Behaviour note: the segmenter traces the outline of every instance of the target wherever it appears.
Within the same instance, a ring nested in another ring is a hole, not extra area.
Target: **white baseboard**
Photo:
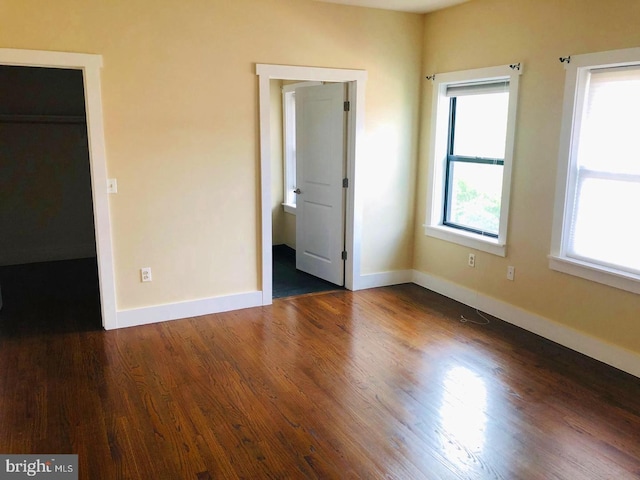
[[[254,307],[262,305],[262,291],[251,292],[196,300],[164,305],[117,311],[116,328],[121,328],[199,316]]]
[[[399,270],[395,271],[390,271],[364,275],[360,275],[354,287],[354,290],[359,290],[400,284],[405,283],[411,283],[413,280],[413,270]]]
[[[640,355],[608,343],[594,337],[494,298],[479,293],[470,289],[437,277],[414,270],[413,283],[480,310],[559,344],[640,378]]]
[[[85,244],[79,244],[56,247],[43,247],[19,249],[8,249],[0,253],[0,266],[5,266],[54,261],[88,258],[96,256],[96,247],[95,243],[89,243]]]

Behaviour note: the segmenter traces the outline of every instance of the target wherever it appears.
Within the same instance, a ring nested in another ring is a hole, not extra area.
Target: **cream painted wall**
[[[283,232],[283,243],[291,248],[296,249],[296,216],[289,213],[285,213],[284,217]]]
[[[475,0],[466,4],[425,16],[424,60],[423,75],[520,62],[524,62],[524,73],[521,77],[507,257],[503,258],[476,251],[476,269],[466,267],[467,254],[472,250],[425,236],[421,226],[425,219],[426,185],[432,92],[429,83],[424,82],[416,226],[415,268],[496,298],[629,350],[640,352],[640,296],[550,270],[548,266],[551,232],[565,71],[557,58],[564,56],[640,46],[640,2],[633,0]],[[507,264],[516,266],[516,280],[512,282],[506,280]]]
[[[366,204],[363,219],[362,273],[411,268],[412,262],[414,185],[413,174],[415,168],[423,20],[420,15],[343,6],[305,0],[167,0],[163,2],[116,0],[42,2],[38,0],[4,0],[0,5],[0,46],[10,48],[94,53],[103,55],[102,86],[108,175],[118,179],[119,194],[110,196],[117,306],[121,310],[260,290],[259,161],[256,63],[292,64],[368,70],[365,153],[361,184]],[[139,282],[139,267],[153,268],[153,283]]]

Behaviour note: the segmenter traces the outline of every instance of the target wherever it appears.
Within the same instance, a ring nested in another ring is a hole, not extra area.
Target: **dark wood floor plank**
[[[55,287],[38,301],[22,279],[23,290],[9,287],[9,307],[0,313],[0,453],[79,453],[81,479],[383,478],[400,479],[640,479],[640,380],[491,317],[487,326],[461,322],[461,315],[481,322],[474,310],[411,284],[357,292],[340,291],[278,300],[271,306],[108,332],[97,329],[99,309],[86,283],[75,293]],[[75,264],[70,277],[95,267]],[[40,288],[46,288],[45,267],[38,267]],[[16,307],[22,290],[27,309],[20,313]],[[56,264],[55,272],[59,277],[65,269]],[[12,278],[22,278],[16,268]]]

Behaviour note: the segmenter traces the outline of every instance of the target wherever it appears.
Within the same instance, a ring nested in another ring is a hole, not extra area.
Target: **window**
[[[322,82],[310,82],[300,82],[286,85],[282,87],[283,111],[283,133],[284,167],[284,199],[283,206],[286,212],[295,214],[296,210],[296,195],[294,191],[296,188],[296,132],[295,128],[296,124],[295,114],[296,110],[295,103],[295,93],[296,89],[310,86],[321,85]]]
[[[283,104],[283,126],[284,180],[284,200],[283,205],[286,211],[290,213],[295,213],[296,201],[296,196],[294,192],[296,181],[296,152],[295,129],[295,85],[287,85],[282,88]]]
[[[507,90],[508,82],[498,86],[499,92],[486,91],[482,89],[464,92],[448,87],[447,94],[450,98],[448,140],[444,211],[444,225],[498,238],[500,209],[509,95]],[[484,84],[490,87],[497,87],[493,84]]]
[[[627,290],[640,293],[640,218],[637,212],[640,201],[640,138],[637,133],[640,122],[640,48],[571,57],[567,72],[563,121],[550,268]]]
[[[506,233],[518,83],[521,66],[514,65],[435,75],[431,152],[429,171],[430,204],[428,210],[425,234],[502,256],[506,255]]]

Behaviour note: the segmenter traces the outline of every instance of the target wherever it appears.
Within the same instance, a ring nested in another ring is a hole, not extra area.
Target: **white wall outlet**
[[[474,268],[475,266],[475,254],[471,253],[470,253],[468,257],[468,266]]]
[[[507,279],[511,281],[514,281],[515,273],[515,267],[513,266],[508,266],[507,271]]]
[[[151,282],[152,280],[152,275],[151,268],[149,267],[144,267],[140,269],[141,277],[141,281],[144,282]]]
[[[117,188],[117,179],[113,178],[109,179],[107,179],[107,193],[113,194],[117,193],[118,189]]]

